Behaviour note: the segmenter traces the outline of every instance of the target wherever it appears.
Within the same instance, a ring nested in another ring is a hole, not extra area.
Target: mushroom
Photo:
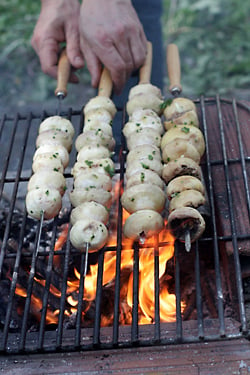
[[[205,222],[203,218],[199,212],[195,209],[191,207],[181,207],[171,212],[168,218],[168,227],[175,238],[178,238],[181,242],[185,242],[186,234],[188,231],[190,236],[190,241],[193,242],[200,237],[203,233],[205,229]]]

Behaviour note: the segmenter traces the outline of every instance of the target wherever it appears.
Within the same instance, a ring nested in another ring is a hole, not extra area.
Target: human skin
[[[69,60],[73,68],[77,69],[81,68],[86,64],[91,75],[92,86],[97,88],[102,70],[102,66],[106,66],[111,73],[114,89],[116,93],[120,93],[127,80],[133,71],[140,67],[145,59],[146,53],[146,39],[143,28],[135,11],[130,0],[84,0],[81,5],[78,0],[41,0],[41,11],[33,34],[31,43],[38,55],[40,60],[42,70],[47,74],[55,78],[57,77],[57,68],[58,56],[60,49],[60,43],[66,42],[66,49]],[[76,74],[72,73],[70,79],[71,82],[78,82]]]
[[[41,66],[43,72],[55,78],[57,77],[57,71],[58,55],[60,51],[60,45],[62,42],[66,42],[66,49],[69,60],[73,68],[78,69],[84,67],[84,60],[80,48],[79,30],[78,21],[80,9],[80,4],[78,0],[41,0],[41,11],[36,25],[33,34],[31,42],[32,46],[39,57]],[[70,77],[70,82],[78,82],[78,78],[73,72]]]
[[[80,35],[80,44],[84,57],[92,78],[92,86],[97,87],[100,77],[102,65],[106,66],[110,72],[116,93],[120,93],[125,83],[133,71],[140,67],[145,60],[147,48],[147,43],[145,34],[136,12],[130,0],[84,0],[81,5],[79,25]]]

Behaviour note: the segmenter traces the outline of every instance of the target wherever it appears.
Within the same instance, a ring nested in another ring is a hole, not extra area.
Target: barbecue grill
[[[67,236],[63,247],[56,248],[57,241],[68,224],[70,207],[66,191],[63,211],[51,222],[35,221],[27,217],[24,205],[27,183],[31,174],[31,167],[38,127],[45,117],[55,115],[51,112],[4,115],[0,121],[1,158],[0,209],[1,215],[0,230],[1,236],[0,271],[1,275],[0,342],[0,352],[6,354],[89,350],[153,346],[235,339],[249,336],[249,328],[245,311],[240,259],[240,254],[247,254],[250,250],[250,200],[249,189],[250,147],[248,125],[250,108],[243,103],[218,97],[212,98],[200,97],[196,102],[206,143],[206,155],[201,164],[203,171],[210,206],[206,231],[202,238],[193,245],[190,253],[186,252],[184,246],[179,241],[174,241],[174,256],[166,263],[166,273],[172,274],[169,286],[176,298],[176,315],[173,322],[162,322],[160,318],[160,307],[159,253],[161,248],[169,245],[168,240],[155,239],[149,244],[132,243],[133,274],[131,324],[121,325],[121,260],[124,247],[122,232],[123,212],[119,199],[122,193],[127,150],[122,133],[117,143],[114,159],[116,163],[115,179],[119,182],[116,210],[112,219],[112,230],[115,234],[115,243],[107,246],[89,259],[90,263],[97,264],[96,291],[92,314],[92,323],[88,327],[82,323],[85,306],[85,280],[83,276],[85,255],[73,249]],[[152,256],[154,263],[154,312],[151,324],[141,324],[139,319],[140,309],[139,302],[140,254],[148,248],[153,248]],[[113,306],[108,306],[103,287],[104,260],[107,252],[116,253],[115,274],[112,295]],[[67,283],[71,276],[72,263],[76,266],[80,275],[72,326],[67,315]],[[81,133],[83,125],[82,110],[61,109],[61,115],[72,121],[76,130],[76,136]],[[32,298],[38,278],[40,282],[41,302],[39,310],[39,322],[34,324]],[[52,290],[55,285],[61,291],[54,304],[58,322],[49,324],[47,317],[52,304]],[[75,161],[77,151],[73,150],[70,156],[70,163],[65,172],[69,191],[72,185],[70,170]],[[101,323],[101,316],[105,309],[111,310],[112,323],[104,328]],[[182,307],[185,279],[191,280],[192,290],[187,292],[186,309]],[[126,120],[125,110],[118,109],[118,117],[122,122],[121,128]],[[17,288],[25,287],[25,296],[21,298],[17,295]]]

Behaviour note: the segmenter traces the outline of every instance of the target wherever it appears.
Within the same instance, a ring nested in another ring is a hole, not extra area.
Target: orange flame
[[[148,324],[154,322],[155,318],[155,281],[154,279],[155,257],[159,257],[159,288],[160,320],[166,322],[171,322],[176,320],[176,299],[174,294],[170,294],[167,287],[166,263],[174,254],[174,239],[169,231],[165,230],[160,233],[159,238],[155,238],[147,239],[139,250],[139,324]],[[120,267],[122,276],[122,271],[126,269],[126,281],[122,280],[120,290],[120,303],[121,311],[120,324],[131,324],[131,308],[133,304],[133,263],[134,259],[133,240],[124,238],[122,240],[121,263]],[[98,268],[98,264],[90,265],[89,271],[84,280],[84,300],[89,302],[86,309],[89,308],[91,301],[95,301]],[[74,270],[75,278],[67,281],[67,302],[70,308],[65,311],[65,315],[73,314],[76,310],[78,303],[77,297],[81,275],[76,268]],[[116,274],[116,251],[106,251],[104,257],[103,286],[107,287],[114,282]],[[54,266],[59,266],[60,257],[56,255],[56,251],[60,250],[67,240],[69,224],[64,225],[61,233],[55,244],[55,249]],[[32,295],[31,305],[32,311],[38,317],[41,315],[42,301],[38,298]],[[57,323],[58,310],[52,311],[48,305],[46,319],[46,323]],[[121,187],[119,181],[114,188],[113,212],[117,213],[118,208],[118,198]],[[116,230],[110,230],[111,234],[107,246],[110,247],[115,247],[117,243]],[[51,284],[50,289],[50,293],[59,298],[61,297],[61,291]],[[107,318],[104,313],[101,319],[101,325],[106,326],[112,324],[112,318]],[[17,285],[16,294],[25,297],[27,292],[21,287]],[[35,277],[33,281],[45,287],[45,281]],[[123,208],[123,224],[129,215]],[[183,302],[181,305],[182,312],[185,306]],[[164,244],[159,247],[157,243]],[[116,213],[113,217],[117,217]]]

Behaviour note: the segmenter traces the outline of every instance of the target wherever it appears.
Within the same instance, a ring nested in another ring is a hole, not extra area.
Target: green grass
[[[165,47],[170,41],[176,43],[180,50],[182,69],[182,86],[185,94],[195,96],[202,94],[213,95],[218,92],[227,95],[233,94],[237,90],[247,90],[250,85],[250,1],[240,2],[236,0],[181,0],[177,1],[163,0],[164,4],[163,26]],[[23,102],[36,101],[41,101],[53,96],[55,85],[54,81],[41,72],[39,61],[31,46],[30,42],[33,30],[40,11],[40,2],[29,0],[1,0],[0,7],[0,64],[2,83],[0,87],[0,101],[8,103],[12,100],[21,97]],[[84,71],[80,73],[81,81],[89,83],[89,74]]]

